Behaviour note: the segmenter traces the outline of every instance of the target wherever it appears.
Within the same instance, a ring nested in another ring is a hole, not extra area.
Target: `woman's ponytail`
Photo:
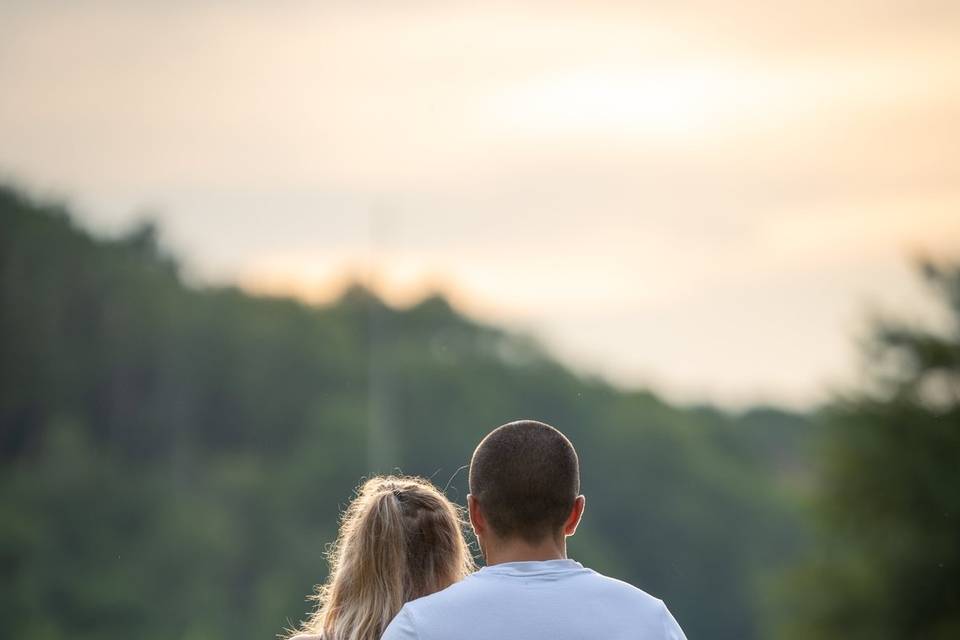
[[[462,534],[463,521],[457,509],[428,481],[417,478],[388,476],[373,478],[364,483],[342,517],[338,538],[328,554],[330,574],[327,582],[316,593],[317,609],[303,630],[322,635],[325,640],[378,640],[383,631],[405,602],[443,588],[463,577],[473,569],[473,562]]]

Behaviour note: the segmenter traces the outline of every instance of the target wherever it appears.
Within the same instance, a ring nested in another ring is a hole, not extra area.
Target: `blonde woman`
[[[441,590],[465,577],[475,569],[474,562],[463,536],[462,521],[457,508],[427,480],[414,477],[385,476],[372,478],[363,484],[342,518],[338,537],[329,554],[330,572],[327,582],[319,587],[315,596],[316,609],[293,640],[378,640],[388,624],[406,602]]]

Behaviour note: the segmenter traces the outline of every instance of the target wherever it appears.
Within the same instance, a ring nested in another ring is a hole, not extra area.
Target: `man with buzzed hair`
[[[407,603],[387,628],[381,640],[491,640],[495,639],[606,640],[686,640],[683,632],[662,601],[633,586],[595,572],[566,557],[566,537],[574,534],[584,510],[584,497],[580,494],[579,459],[570,441],[556,429],[542,422],[525,420],[507,423],[488,434],[476,448],[470,464],[468,504],[470,519],[487,566],[447,589]]]

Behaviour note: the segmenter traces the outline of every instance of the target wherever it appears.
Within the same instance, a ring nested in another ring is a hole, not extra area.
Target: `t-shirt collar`
[[[583,570],[583,565],[571,559],[555,559],[543,561],[522,561],[501,563],[484,567],[477,573],[484,574],[527,576],[550,575],[574,571]]]

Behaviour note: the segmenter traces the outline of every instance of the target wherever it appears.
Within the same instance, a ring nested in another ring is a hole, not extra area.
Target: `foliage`
[[[944,303],[947,319],[940,331],[895,320],[878,320],[868,352],[872,380],[867,390],[837,399],[825,412],[825,430],[822,451],[822,476],[817,504],[821,528],[814,554],[790,578],[784,638],[904,639],[909,638],[947,639],[960,637],[960,393],[960,268],[927,263],[921,267],[929,285]]]
[[[737,416],[709,408],[675,408],[648,392],[623,390],[570,372],[528,339],[477,323],[456,313],[442,297],[431,297],[408,309],[393,309],[359,286],[328,306],[312,307],[287,299],[255,297],[234,288],[187,285],[150,224],[117,239],[96,238],[79,228],[62,207],[32,202],[11,188],[0,191],[0,636],[30,638],[265,638],[304,616],[304,598],[324,576],[323,548],[333,537],[338,513],[363,475],[394,470],[430,476],[462,502],[466,476],[458,472],[485,431],[512,418],[535,417],[554,423],[569,434],[580,449],[587,506],[585,522],[571,544],[572,555],[601,571],[631,581],[666,600],[691,637],[743,639],[758,636],[762,585],[803,545],[795,494],[808,418],[768,408]]]

